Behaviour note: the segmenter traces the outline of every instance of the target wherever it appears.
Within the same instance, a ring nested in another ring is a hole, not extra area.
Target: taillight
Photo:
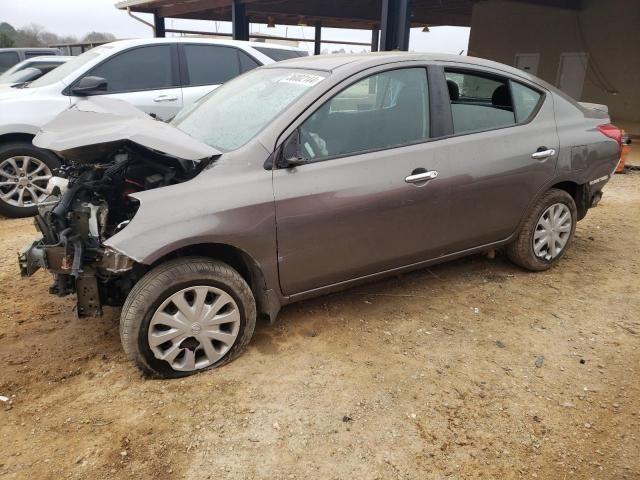
[[[622,148],[622,130],[616,126],[612,124],[604,124],[597,127],[600,132],[604,135],[617,141],[620,148]]]

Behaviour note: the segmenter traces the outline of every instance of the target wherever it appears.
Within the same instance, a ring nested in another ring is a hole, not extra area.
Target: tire
[[[554,266],[564,255],[574,237],[577,221],[577,210],[575,202],[571,195],[563,190],[551,189],[540,198],[533,207],[521,225],[516,238],[506,249],[507,255],[512,262],[525,269],[532,271],[545,271]],[[560,226],[553,226],[558,240],[553,240],[556,250],[555,254],[551,256],[551,248],[548,241],[542,240],[542,246],[547,242],[548,247],[541,250],[540,255],[536,253],[536,249],[534,245],[534,237],[546,235],[546,227],[538,224],[543,221],[542,217],[556,211],[560,212],[558,223],[564,218],[566,213],[570,214],[570,226],[565,222]],[[559,249],[559,244],[563,241],[564,245]],[[557,210],[549,210],[553,208]]]
[[[206,258],[185,257],[162,264],[147,273],[134,287],[127,298],[121,314],[120,331],[122,345],[128,357],[146,377],[179,378],[227,364],[240,354],[252,337],[256,321],[256,306],[254,297],[248,285],[238,272],[222,262]],[[225,321],[220,319],[233,319],[233,323],[211,325],[207,322]],[[215,316],[206,321],[207,314],[192,313],[200,309],[204,313],[214,311]],[[189,305],[189,291],[194,305]],[[171,340],[160,344],[166,337]],[[216,310],[218,303],[223,306]]]
[[[60,161],[52,152],[38,148],[25,141],[0,144],[0,181],[5,183],[14,179],[20,179],[20,172],[16,172],[10,161],[14,161],[13,165],[20,166],[26,157],[30,158],[27,165],[27,170],[21,178],[27,183],[19,185],[20,190],[15,190],[10,186],[0,184],[0,214],[13,218],[27,217],[36,215],[37,209],[32,200],[31,194],[23,193],[23,197],[19,197],[19,192],[33,192],[39,196],[44,194],[42,189],[46,188],[46,184],[55,169],[60,168]],[[27,180],[29,171],[36,173],[38,180]],[[14,191],[16,192],[6,201],[2,194],[10,194]],[[18,164],[14,163],[17,157]],[[21,202],[26,206],[20,206]],[[35,170],[41,167],[40,171]]]

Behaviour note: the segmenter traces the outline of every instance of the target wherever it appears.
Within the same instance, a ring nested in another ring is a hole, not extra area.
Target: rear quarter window
[[[521,123],[527,121],[532,115],[537,108],[542,98],[542,94],[540,92],[516,82],[512,81],[511,86],[516,118],[517,123]]]

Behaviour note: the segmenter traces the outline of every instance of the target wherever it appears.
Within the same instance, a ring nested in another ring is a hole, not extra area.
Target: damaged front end
[[[39,204],[35,224],[43,236],[19,254],[21,276],[30,276],[40,268],[48,269],[55,276],[50,292],[59,296],[77,294],[77,312],[79,316],[92,316],[100,314],[102,305],[121,305],[138,278],[145,272],[145,267],[137,264],[124,253],[105,246],[104,242],[126,227],[134,217],[139,207],[138,200],[129,196],[137,192],[169,186],[192,179],[219,155],[217,151],[168,125],[152,119],[135,108],[118,101],[102,99],[82,101],[44,127],[34,140],[36,146],[56,151],[66,162],[49,182],[46,200]]]

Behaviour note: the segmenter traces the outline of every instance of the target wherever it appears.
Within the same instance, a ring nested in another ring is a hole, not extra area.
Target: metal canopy
[[[270,23],[271,19],[275,24],[294,25],[306,24],[312,26],[319,22],[325,27],[357,29],[367,29],[380,28],[383,0],[243,0],[237,2],[245,5],[247,15],[252,23]],[[131,11],[156,14],[161,17],[230,21],[232,16],[232,8],[233,0],[126,0],[116,4],[117,8],[124,9],[129,7]],[[430,25],[443,25],[470,26],[473,0],[412,0],[411,25],[415,27]]]
[[[473,3],[483,0],[125,0],[116,4],[117,8],[137,12],[153,14],[156,36],[165,36],[165,18],[177,18],[219,21],[231,21],[233,26],[233,38],[240,40],[249,40],[249,23],[315,26],[315,53],[319,52],[322,39],[321,29],[324,27],[373,30],[371,50],[407,50],[409,43],[409,29],[415,27],[446,25],[451,26],[471,26]],[[509,0],[515,2],[523,2],[562,8],[579,9],[583,0]]]

